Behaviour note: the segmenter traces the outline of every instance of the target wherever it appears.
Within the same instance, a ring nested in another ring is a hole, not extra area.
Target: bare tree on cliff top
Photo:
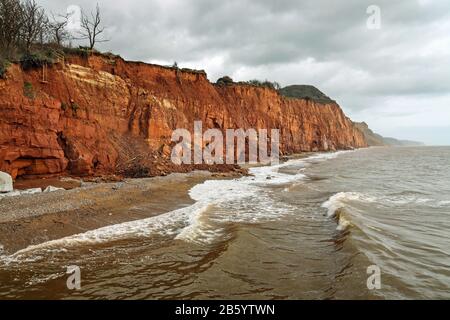
[[[23,10],[21,5],[18,0],[0,0],[0,56],[3,56],[5,58],[10,58],[14,53],[19,41],[20,32],[22,27],[23,21],[22,16]]]
[[[59,46],[62,46],[64,42],[71,39],[71,37],[70,33],[67,29],[67,27],[69,20],[68,21],[70,15],[69,14],[65,15],[61,15],[55,16],[52,12],[51,17],[51,21],[49,24],[49,30],[50,36],[52,41]]]
[[[26,53],[29,53],[33,44],[38,41],[43,39],[43,35],[45,34],[48,22],[48,19],[43,8],[38,5],[34,0],[26,0],[23,6],[23,17],[22,34],[21,34]]]
[[[91,12],[89,17],[85,12],[82,12],[81,23],[80,39],[85,39],[89,40],[89,47],[91,51],[96,43],[109,41],[110,40],[100,39],[99,38],[105,29],[101,24],[101,18],[100,9],[97,3],[95,12]]]

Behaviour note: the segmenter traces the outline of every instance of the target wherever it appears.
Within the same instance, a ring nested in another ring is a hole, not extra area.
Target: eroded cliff
[[[44,77],[41,69],[24,72],[17,64],[9,68],[6,80],[0,80],[0,170],[16,176],[48,175],[65,173],[75,175],[127,174],[129,167],[144,169],[146,174],[155,175],[170,171],[181,171],[193,169],[189,167],[180,168],[170,163],[171,135],[173,130],[179,128],[193,129],[193,121],[202,120],[204,130],[211,128],[253,128],[280,129],[281,154],[311,151],[346,149],[367,146],[364,136],[344,114],[336,103],[321,104],[307,99],[284,98],[275,90],[247,85],[235,84],[222,86],[211,84],[204,72],[181,70],[135,62],[128,62],[116,56],[93,55],[88,58],[75,56],[67,57],[64,63],[52,66]]]

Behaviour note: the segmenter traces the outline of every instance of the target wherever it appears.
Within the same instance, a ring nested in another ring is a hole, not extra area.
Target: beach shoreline
[[[27,194],[11,197],[0,198],[0,236],[0,250],[5,254],[11,254],[30,246],[120,223],[143,219],[159,215],[191,205],[196,202],[189,196],[189,190],[196,185],[212,179],[216,180],[239,178],[247,174],[250,168],[262,166],[261,164],[253,165],[241,165],[239,169],[220,172],[205,170],[198,170],[182,173],[172,173],[168,175],[144,178],[136,178],[114,179],[102,177],[86,179],[67,177],[58,177],[42,179],[32,179],[17,181],[14,185],[17,190],[25,190],[29,188],[40,188],[44,190],[47,186],[51,186],[66,189],[47,193]],[[280,162],[304,158],[320,152],[306,152],[284,156]]]
[[[190,198],[188,192],[192,187],[209,179],[229,179],[243,176],[240,172],[216,173],[205,171],[195,171],[188,173],[175,173],[165,176],[145,178],[126,179],[116,182],[83,183],[77,187],[68,190],[0,198],[0,249],[7,254],[11,254],[26,247],[115,224],[152,217],[193,204],[195,201]]]

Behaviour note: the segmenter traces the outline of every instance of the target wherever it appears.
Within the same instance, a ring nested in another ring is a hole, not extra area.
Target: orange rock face
[[[75,57],[68,58],[64,66],[60,65],[49,68],[47,77],[42,81],[41,69],[24,72],[16,64],[9,68],[6,80],[0,80],[0,170],[10,173],[14,178],[18,176],[62,174],[89,175],[117,173],[119,167],[129,162],[138,161],[153,166],[166,162],[170,155],[171,137],[173,130],[184,127],[192,132],[194,120],[203,121],[203,129],[216,128],[224,130],[230,128],[280,129],[281,154],[288,154],[309,151],[333,150],[366,147],[366,142],[362,134],[344,114],[337,104],[320,104],[309,100],[284,98],[271,89],[235,84],[228,86],[211,85],[204,72],[184,71],[136,62],[127,62],[120,58],[95,55],[86,59]]]

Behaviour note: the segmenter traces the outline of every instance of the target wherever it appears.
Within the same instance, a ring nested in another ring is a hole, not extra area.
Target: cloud
[[[100,49],[119,53],[127,59],[170,64],[176,61],[182,66],[205,69],[212,81],[225,74],[239,80],[246,80],[254,78],[275,80],[284,85],[300,83],[313,84],[338,101],[350,116],[365,120],[381,132],[401,133],[401,122],[419,125],[426,115],[427,123],[438,117],[439,126],[450,126],[450,118],[445,110],[448,106],[448,94],[450,90],[450,75],[448,68],[450,57],[450,14],[447,0],[377,0],[376,4],[381,8],[381,30],[369,30],[366,25],[368,17],[366,9],[374,0],[303,0],[261,1],[241,0],[218,1],[210,0],[140,0],[120,1],[104,0],[99,1],[111,41],[100,45]],[[88,10],[94,6],[90,1],[47,0],[41,4],[54,12],[64,12],[66,7],[73,4],[79,5]],[[386,108],[398,110],[395,122],[383,117],[392,117],[385,112]]]

